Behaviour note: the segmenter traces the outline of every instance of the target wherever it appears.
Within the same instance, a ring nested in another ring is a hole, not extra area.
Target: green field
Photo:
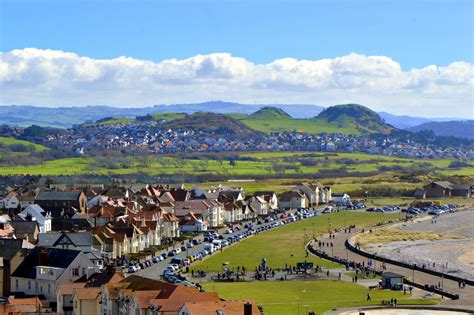
[[[309,119],[297,119],[286,117],[281,117],[269,119],[254,118],[249,116],[247,117],[235,117],[243,123],[255,130],[261,131],[269,133],[270,132],[297,131],[312,134],[317,134],[325,132],[328,133],[339,133],[360,135],[361,133],[356,127],[356,125],[351,123],[339,124],[330,123],[322,119],[315,118]]]
[[[426,170],[430,168],[439,172],[450,171],[452,175],[474,175],[474,165],[471,161],[472,166],[454,170],[446,170],[451,160],[429,160],[409,159],[359,153],[334,153],[330,154],[302,152],[267,152],[263,153],[242,153],[239,158],[248,158],[248,160],[236,160],[234,166],[227,160],[204,160],[182,159],[177,156],[146,156],[146,162],[140,157],[129,156],[130,162],[126,165],[119,164],[113,167],[103,165],[95,158],[71,158],[49,161],[39,165],[23,166],[0,166],[0,175],[10,175],[33,174],[50,175],[99,174],[133,174],[142,172],[153,175],[160,174],[218,174],[226,177],[243,176],[248,178],[254,175],[277,175],[282,178],[287,174],[297,174],[304,178],[306,174],[314,174],[324,171],[341,171],[341,166],[346,173],[386,172],[379,169],[383,167],[399,167],[404,169],[411,168]],[[341,186],[345,190],[357,187]],[[394,181],[390,178],[386,185],[390,185]],[[70,167],[64,168],[65,163]]]
[[[398,220],[399,214],[366,213],[364,212],[346,212],[323,215],[300,221],[267,231],[246,239],[226,249],[222,252],[209,257],[193,265],[192,269],[196,270],[215,271],[221,271],[223,262],[227,262],[229,267],[245,266],[247,270],[253,270],[256,266],[260,264],[262,258],[266,258],[269,266],[273,268],[284,268],[286,264],[295,266],[297,262],[310,261],[328,268],[335,268],[337,265],[328,261],[317,258],[313,256],[306,258],[306,253],[304,245],[313,237],[313,228],[316,237],[328,231],[329,226],[332,229],[352,224],[359,226],[371,226],[381,221]]]
[[[7,146],[12,145],[19,144],[27,146],[30,146],[35,148],[35,151],[44,151],[50,149],[46,147],[45,146],[33,143],[28,141],[20,140],[14,138],[6,137],[0,137],[0,144],[3,145]]]
[[[327,311],[337,308],[352,307],[368,305],[380,305],[382,300],[389,300],[396,297],[399,305],[408,304],[436,304],[440,301],[432,299],[412,299],[409,294],[405,295],[401,292],[397,291],[383,290],[369,290],[364,287],[356,284],[336,281],[320,280],[313,280],[311,281],[287,281],[283,283],[279,281],[227,283],[220,282],[216,283],[203,283],[203,287],[208,291],[214,291],[218,292],[220,296],[226,299],[249,299],[254,301],[263,307],[265,314],[273,315],[307,314],[306,311],[313,311],[317,314],[322,314]],[[370,292],[372,300],[367,302],[366,298],[368,292]]]

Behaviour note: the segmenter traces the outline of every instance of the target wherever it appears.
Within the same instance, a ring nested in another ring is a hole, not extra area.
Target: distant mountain
[[[397,128],[402,129],[407,129],[427,122],[436,121],[458,121],[463,119],[457,118],[430,118],[411,116],[403,115],[399,116],[384,112],[379,112],[380,117],[385,120],[385,122]]]
[[[74,124],[81,124],[87,121],[96,121],[106,118],[116,118],[120,119],[133,118],[150,114],[158,115],[170,113],[183,113],[190,114],[198,112],[211,112],[225,114],[236,114],[232,117],[243,115],[241,118],[259,119],[259,117],[243,117],[246,115],[250,115],[257,112],[261,109],[270,107],[282,110],[286,114],[296,119],[312,118],[320,114],[325,108],[317,105],[297,104],[243,104],[231,102],[217,101],[211,101],[207,102],[190,104],[158,105],[149,107],[135,108],[119,108],[107,106],[64,107],[56,108],[29,106],[20,106],[16,105],[6,106],[0,106],[0,124],[5,124],[26,127],[32,125],[46,126],[66,128],[70,127]],[[401,129],[412,127],[430,121],[459,120],[457,119],[412,117],[410,116],[397,116],[383,112],[379,114],[387,123]],[[299,128],[296,124],[294,129],[308,130],[308,125],[304,125]],[[315,130],[315,127],[310,127],[311,130]]]
[[[436,136],[450,136],[469,139],[474,139],[474,120],[468,120],[466,121],[458,121],[436,122],[430,122],[424,123],[420,125],[409,128],[407,130],[414,132],[425,130],[429,130],[434,132]]]
[[[393,128],[393,127],[385,123],[378,113],[364,106],[357,104],[346,104],[342,105],[338,105],[329,107],[322,111],[314,120],[322,121],[344,127],[352,126],[362,133],[372,133],[376,132],[383,133],[389,133]]]

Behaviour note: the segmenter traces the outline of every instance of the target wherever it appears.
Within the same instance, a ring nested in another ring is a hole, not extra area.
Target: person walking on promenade
[[[371,301],[371,296],[369,291],[367,294],[367,301]]]

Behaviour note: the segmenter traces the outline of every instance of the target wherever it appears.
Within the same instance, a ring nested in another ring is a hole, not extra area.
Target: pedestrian
[[[327,272],[327,277],[329,277],[329,273],[330,274],[328,269]]]
[[[338,277],[339,282],[341,279],[341,272],[339,272]]]
[[[394,298],[394,306],[397,306],[397,300],[398,299]]]
[[[371,301],[371,296],[369,292],[367,294],[367,301]]]

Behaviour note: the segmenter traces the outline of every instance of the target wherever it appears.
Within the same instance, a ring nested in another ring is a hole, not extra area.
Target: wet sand
[[[436,223],[430,219],[419,220],[418,222],[411,222],[397,226],[398,229],[409,231],[428,231],[442,234],[448,236],[445,239],[432,241],[424,240],[393,242],[385,244],[371,244],[366,246],[366,250],[388,258],[399,260],[412,264],[425,265],[429,268],[469,279],[474,280],[474,210],[470,210],[441,216],[436,219]]]

